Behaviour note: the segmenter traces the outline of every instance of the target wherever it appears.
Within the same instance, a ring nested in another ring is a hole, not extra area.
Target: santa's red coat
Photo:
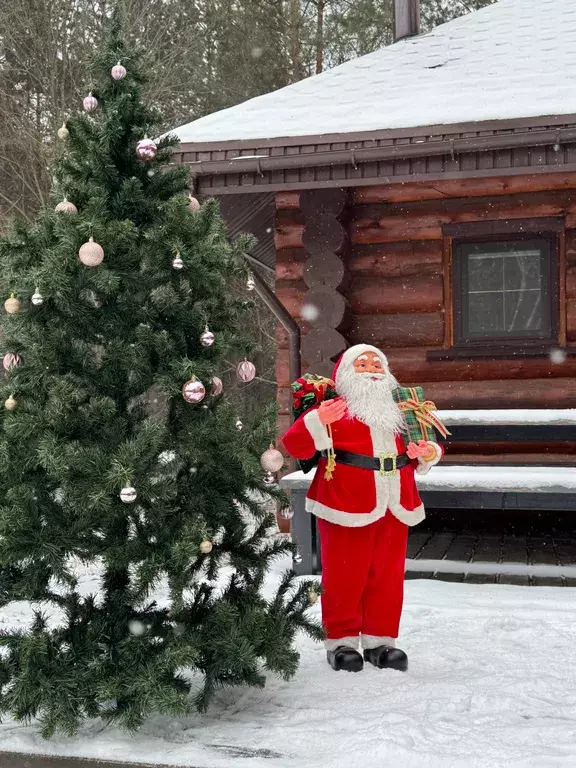
[[[326,460],[321,458],[307,496],[306,509],[318,517],[346,527],[357,527],[369,525],[384,516],[388,510],[401,521],[411,526],[420,523],[426,515],[415,481],[415,472],[424,474],[442,457],[442,448],[433,442],[437,457],[429,463],[417,458],[391,476],[383,476],[377,471],[337,463],[332,479],[325,479]],[[406,448],[403,438],[388,431],[373,429],[357,419],[348,415],[331,425],[333,444],[334,449],[364,455],[378,457],[382,454],[397,455],[404,453]],[[327,428],[320,422],[317,407],[307,412],[295,422],[282,439],[288,452],[297,459],[310,459],[318,451],[328,450],[332,444]]]

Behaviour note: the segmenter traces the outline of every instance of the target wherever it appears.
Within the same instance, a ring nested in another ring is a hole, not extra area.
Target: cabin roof
[[[404,40],[297,83],[194,121],[175,130],[182,144],[202,144],[361,133],[431,126],[479,123],[488,121],[569,115],[576,114],[576,3],[565,0],[500,0],[495,4],[442,25],[424,35]]]

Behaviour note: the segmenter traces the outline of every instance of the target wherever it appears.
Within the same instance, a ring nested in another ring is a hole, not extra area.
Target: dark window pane
[[[535,288],[539,289],[541,284],[541,256],[539,251],[531,250],[519,251],[506,257],[504,272],[505,276],[504,281],[505,290],[518,289]]]
[[[489,336],[502,331],[504,327],[503,297],[503,293],[499,292],[491,293],[474,293],[469,295],[468,331],[471,336]]]
[[[503,261],[502,255],[498,254],[494,255],[481,255],[470,255],[468,258],[468,288],[470,292],[477,291],[502,290],[504,284]]]
[[[533,331],[536,333],[542,330],[543,323],[543,319],[541,295],[539,290],[525,290],[527,291],[506,292],[505,297],[505,329],[510,332],[519,331]]]

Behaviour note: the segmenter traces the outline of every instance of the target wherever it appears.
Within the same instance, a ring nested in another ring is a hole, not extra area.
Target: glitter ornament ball
[[[269,485],[273,485],[275,481],[275,477],[274,476],[271,472],[267,472],[263,479],[264,484]]]
[[[5,401],[5,405],[4,403],[6,409],[11,411],[16,409],[17,405],[17,403],[16,399],[12,396],[11,396]]]
[[[20,355],[13,353],[7,353],[3,359],[3,368],[8,371],[15,367],[22,365],[23,361]]]
[[[172,267],[177,270],[179,270],[183,269],[184,265],[184,263],[182,259],[179,254],[173,259],[172,263]]]
[[[283,466],[284,462],[284,458],[281,452],[271,445],[270,448],[263,453],[260,459],[261,467],[267,472],[278,472]]]
[[[201,553],[205,554],[209,554],[212,550],[213,549],[213,545],[211,541],[207,540],[203,540],[200,545],[199,549],[200,549]]]
[[[212,379],[211,395],[214,397],[218,396],[222,393],[223,389],[223,383],[219,377],[214,376]]]
[[[256,369],[253,363],[245,359],[245,360],[239,363],[236,369],[236,373],[239,380],[245,383],[251,382],[255,377],[256,373]]]
[[[20,310],[21,306],[21,302],[15,297],[13,292],[10,297],[5,301],[4,306],[5,309],[8,314],[17,314]]]
[[[97,99],[93,96],[91,92],[83,99],[83,107],[86,112],[91,112],[95,111],[98,107],[98,103]]]
[[[39,306],[43,303],[44,299],[40,292],[39,293],[39,288],[36,288],[34,293],[31,298],[32,305]]]
[[[248,291],[253,291],[255,287],[256,284],[253,275],[249,275],[248,279],[247,280],[246,287]]]
[[[205,347],[209,347],[213,345],[215,340],[215,335],[206,327],[204,332],[201,334],[200,339],[201,344]]]
[[[69,136],[69,132],[67,128],[66,123],[63,123],[61,127],[58,129],[57,134],[59,138],[63,141],[65,141]]]
[[[125,67],[119,62],[111,69],[111,75],[114,80],[120,80],[126,77],[127,71]]]
[[[201,206],[198,200],[198,199],[193,196],[189,196],[189,209],[191,212],[195,212],[199,211]]]
[[[157,146],[155,142],[150,139],[146,138],[141,140],[137,143],[136,149],[136,153],[139,158],[145,161],[150,161],[154,159],[157,153]]]
[[[289,520],[294,516],[294,514],[293,510],[289,507],[284,507],[286,508],[281,509],[279,513],[279,515],[282,519]]]
[[[98,265],[103,261],[104,255],[103,248],[97,243],[91,237],[88,242],[83,244],[79,250],[79,259],[86,267],[94,267]]]
[[[59,213],[76,214],[79,212],[75,204],[67,200],[65,197],[61,202],[56,205],[55,211]]]
[[[241,420],[239,419],[238,418],[235,424],[237,430],[240,431],[243,429],[243,424]]]
[[[121,489],[120,494],[120,499],[125,503],[132,503],[136,500],[137,494],[135,488],[131,486],[128,486]]]
[[[182,388],[182,397],[186,402],[194,404],[200,403],[204,398],[206,393],[204,385],[199,380],[191,379],[184,384]]]

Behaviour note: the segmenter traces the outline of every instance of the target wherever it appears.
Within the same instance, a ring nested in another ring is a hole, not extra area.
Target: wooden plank
[[[558,327],[558,341],[560,346],[563,347],[567,344],[567,315],[566,306],[567,284],[566,253],[565,230],[562,230],[558,236],[558,304],[559,308]]]
[[[557,378],[559,379],[537,379],[529,380],[469,382],[420,382],[429,398],[435,401],[439,408],[568,408],[573,407],[576,400],[576,379]]]
[[[576,300],[572,299],[566,299],[566,331],[567,341],[571,342],[576,341]]]
[[[303,278],[304,266],[308,255],[304,248],[294,248],[292,249],[286,249],[278,251],[276,255],[276,280],[298,280]]]
[[[404,277],[416,275],[440,274],[442,269],[442,240],[433,241],[425,240],[415,241],[384,243],[379,244],[355,245],[351,251],[346,264],[348,270],[353,276],[358,275],[381,278],[396,277]],[[576,275],[575,277],[575,293],[576,291]]]
[[[372,344],[384,348],[428,345],[433,346],[440,346],[443,340],[444,326],[442,312],[407,314],[359,315],[353,316],[347,335],[350,344],[363,343]]]
[[[307,287],[303,280],[298,281],[277,281],[276,286],[276,295],[291,315],[296,318],[301,317],[301,312]]]
[[[445,348],[449,348],[453,345],[454,331],[452,288],[452,237],[445,237],[443,240],[442,263],[443,270],[444,332],[444,337],[443,342]]]
[[[434,312],[443,308],[443,281],[440,275],[415,276],[409,277],[391,277],[384,280],[376,280],[371,277],[357,277],[353,280],[348,293],[351,311],[359,315],[377,315],[384,314]]]

